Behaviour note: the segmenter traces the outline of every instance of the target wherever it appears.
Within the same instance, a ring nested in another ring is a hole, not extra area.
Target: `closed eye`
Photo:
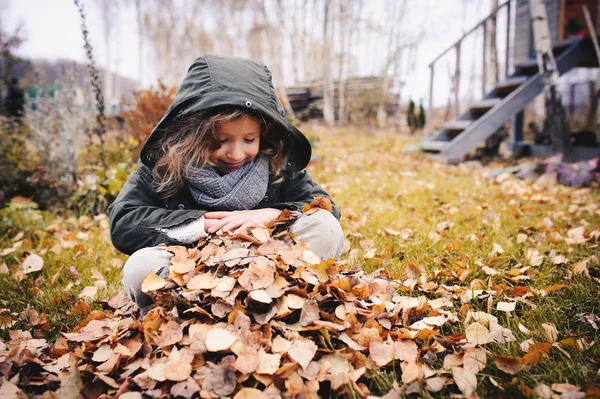
[[[247,138],[243,140],[247,143],[251,143],[255,141],[256,139],[256,137],[252,138]]]

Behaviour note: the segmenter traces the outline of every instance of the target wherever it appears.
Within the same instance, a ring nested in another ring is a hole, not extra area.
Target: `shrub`
[[[159,82],[159,87],[156,89],[143,90],[134,92],[133,100],[123,103],[124,108],[129,108],[129,110],[121,112],[120,116],[124,121],[124,129],[127,134],[139,141],[138,152],[148,136],[164,115],[174,100],[176,89],[173,87],[168,87]]]

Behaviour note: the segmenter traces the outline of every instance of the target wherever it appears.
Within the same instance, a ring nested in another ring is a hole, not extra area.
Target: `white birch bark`
[[[543,128],[543,134],[550,137],[552,149],[553,153],[562,153],[565,161],[573,161],[573,151],[570,139],[569,127],[565,110],[562,104],[561,93],[559,83],[559,76],[552,50],[552,46],[544,0],[529,0],[531,23],[533,31],[534,42],[539,71],[542,77],[544,86],[544,93],[546,108],[546,117]]]
[[[331,65],[331,45],[330,30],[331,28],[329,19],[330,7],[330,3],[328,0],[324,0],[323,36],[324,44],[324,52],[323,75],[324,84],[323,103],[323,115],[326,125],[333,126],[335,122],[334,108],[332,92]]]

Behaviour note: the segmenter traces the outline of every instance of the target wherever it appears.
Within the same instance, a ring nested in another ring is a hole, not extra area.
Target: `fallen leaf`
[[[474,322],[467,327],[465,334],[469,342],[470,342],[476,345],[482,345],[493,341],[492,340],[489,330],[478,322]]]
[[[394,358],[394,343],[392,342],[383,341],[380,339],[372,339],[369,345],[369,356],[378,367],[383,367],[390,363]]]
[[[97,295],[98,288],[97,286],[86,286],[79,295],[80,298],[86,298],[84,297],[93,298]]]
[[[236,335],[225,329],[219,328],[213,328],[209,330],[206,336],[205,343],[207,350],[211,352],[216,352],[225,350],[229,349],[234,342],[238,339]]]
[[[294,341],[289,349],[288,354],[292,360],[296,361],[304,370],[313,358],[318,348],[314,342],[310,340],[299,339]]]
[[[452,375],[456,384],[460,390],[466,397],[470,397],[476,390],[477,386],[477,379],[475,373],[460,367],[453,367],[452,370]]]
[[[167,281],[158,275],[152,270],[144,280],[141,287],[142,292],[147,293],[151,291],[161,290],[167,286]]]
[[[22,264],[23,273],[28,274],[36,271],[40,271],[44,266],[44,262],[43,258],[38,255],[34,253],[30,253],[25,259]]]

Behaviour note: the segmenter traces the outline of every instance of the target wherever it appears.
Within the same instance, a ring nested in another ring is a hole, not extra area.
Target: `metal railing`
[[[461,44],[464,39],[480,29],[483,29],[483,41],[482,84],[482,95],[485,95],[486,89],[487,72],[486,57],[488,51],[487,40],[486,41],[488,21],[493,18],[496,18],[500,10],[506,7],[507,11],[505,53],[504,76],[508,76],[509,68],[510,42],[511,22],[512,24],[511,14],[512,2],[516,0],[508,0],[499,6],[467,32],[459,39],[440,54],[429,64],[430,76],[428,115],[425,132],[428,137],[432,133],[433,105],[433,95],[435,63],[447,54],[454,49],[456,53],[456,69],[453,79],[454,97],[454,113],[456,116],[459,112],[459,94],[461,51]]]

